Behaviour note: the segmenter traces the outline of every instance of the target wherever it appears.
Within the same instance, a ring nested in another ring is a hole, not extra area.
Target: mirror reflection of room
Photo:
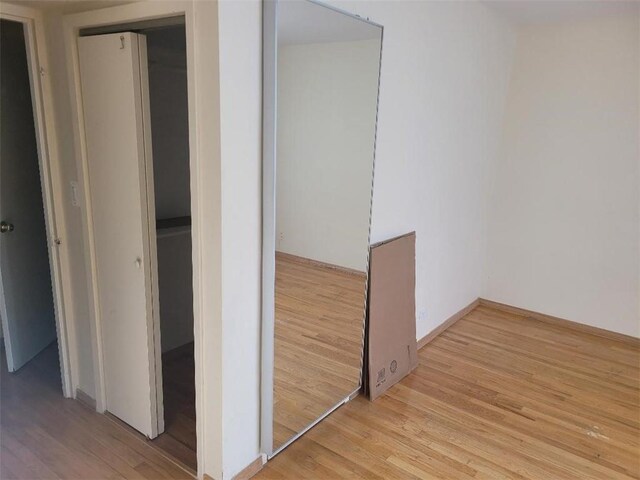
[[[273,446],[275,451],[359,388],[362,352],[373,166],[381,40],[381,28],[364,21],[311,2],[280,2],[278,13],[276,203],[274,403]]]

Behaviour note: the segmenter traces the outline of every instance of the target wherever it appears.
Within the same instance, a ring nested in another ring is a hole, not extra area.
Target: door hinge
[[[43,67],[39,67],[39,72],[42,78],[43,77],[45,76],[45,71]]]
[[[55,238],[54,240],[54,244],[57,246],[61,245],[62,242],[60,238]]]

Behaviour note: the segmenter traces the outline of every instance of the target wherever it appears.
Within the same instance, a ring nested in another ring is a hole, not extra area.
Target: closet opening
[[[106,411],[146,435],[150,442],[195,474],[197,469],[193,289],[187,60],[184,17],[177,17],[80,30],[80,67],[85,123],[88,134],[88,165],[98,265],[121,262],[127,269],[136,264],[129,276],[120,276],[119,270],[106,274],[98,268],[98,297],[110,299],[100,313],[104,369],[106,378]],[[132,216],[128,223],[143,233],[130,241],[118,238],[121,249],[102,241],[99,225],[130,214],[131,202],[124,201],[125,189],[130,189],[131,198],[140,198],[141,218]],[[119,138],[117,133],[125,117],[136,118],[136,133],[126,129]],[[123,250],[139,253],[137,257],[120,258]],[[119,146],[104,140],[110,134],[115,141],[126,136]],[[139,358],[148,368],[132,371]],[[114,320],[109,317],[114,304],[120,311]],[[104,164],[118,155],[120,166]],[[146,346],[149,351],[143,358],[138,351]],[[107,101],[102,98],[107,96],[108,87],[114,90]],[[104,61],[93,60],[104,51]],[[140,175],[138,182],[130,182],[130,177]],[[122,160],[123,155],[131,157],[131,161]],[[135,112],[119,117],[120,112]],[[125,338],[129,329],[132,338]]]
[[[196,445],[196,434],[193,293],[192,288],[191,217],[186,45],[185,28],[183,24],[142,30],[147,40],[147,46],[153,161],[153,185],[155,197],[156,242],[162,360],[162,379],[165,431],[154,440],[157,445],[194,470],[197,470]]]

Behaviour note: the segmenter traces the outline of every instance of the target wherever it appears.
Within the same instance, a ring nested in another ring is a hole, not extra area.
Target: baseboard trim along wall
[[[232,480],[247,480],[251,478],[257,474],[263,467],[265,463],[265,456],[261,455],[234,476],[233,476]],[[203,475],[203,480],[214,480],[213,478],[206,474]]]
[[[233,480],[247,480],[251,478],[259,472],[263,468],[264,464],[264,459],[262,455],[257,458],[251,463],[233,477]]]
[[[448,318],[447,320],[416,342],[418,350],[425,346],[450,327],[477,307],[481,303],[479,298],[473,301],[468,305]]]
[[[86,406],[89,407],[94,410],[96,409],[96,400],[92,397],[80,389],[78,387],[76,390],[76,394],[75,399]]]
[[[481,305],[510,313],[529,317],[548,324],[561,326],[608,339],[615,340],[630,344],[640,348],[640,339],[620,333],[611,331],[604,329],[549,315],[485,299],[479,298],[479,304]]]
[[[366,272],[362,272],[357,270],[346,267],[341,266],[323,262],[318,260],[312,259],[291,254],[279,251],[276,252],[276,257],[286,261],[288,261],[316,266],[322,268],[330,269],[340,271],[352,275],[359,276],[366,279]]]
[[[425,346],[466,315],[479,306],[484,306],[513,314],[529,317],[552,325],[556,325],[597,336],[630,344],[636,347],[640,347],[640,338],[637,338],[623,334],[576,322],[505,304],[481,298],[478,298],[462,309],[453,315],[439,326],[423,337],[418,342],[418,350]]]

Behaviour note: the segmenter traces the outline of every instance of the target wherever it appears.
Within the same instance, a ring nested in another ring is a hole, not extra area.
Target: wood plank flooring
[[[358,388],[360,380],[361,356],[365,299],[366,277],[286,255],[276,254],[276,271],[274,377],[274,447],[280,446]]]
[[[197,470],[197,445],[195,399],[195,368],[193,342],[162,354],[163,380],[163,391],[165,431],[153,440],[149,440],[123,421],[108,413],[110,419],[128,432],[161,451],[195,477]]]
[[[361,396],[340,409],[268,463],[255,479],[401,479],[460,478],[489,479],[640,479],[640,343],[606,338],[480,305],[421,350],[419,368],[373,403]]]
[[[457,479],[640,479],[640,342],[614,340],[482,306],[473,311],[421,350],[419,368],[373,403],[361,396],[344,406],[266,465],[256,479]],[[0,479],[68,478],[73,479],[186,479],[191,477],[144,440],[78,402],[62,398],[55,344],[15,374],[9,374],[3,362],[0,377]]]
[[[139,435],[128,431],[105,415],[101,415],[77,401],[63,398],[60,381],[57,345],[53,344],[17,372],[12,374],[8,373],[3,350],[0,377],[0,478],[29,480],[38,479],[189,479],[193,477],[174,463]]]
[[[157,446],[192,470],[194,474],[197,470],[196,412],[195,407],[195,375],[194,344],[190,343],[162,354],[165,432],[152,441]]]

